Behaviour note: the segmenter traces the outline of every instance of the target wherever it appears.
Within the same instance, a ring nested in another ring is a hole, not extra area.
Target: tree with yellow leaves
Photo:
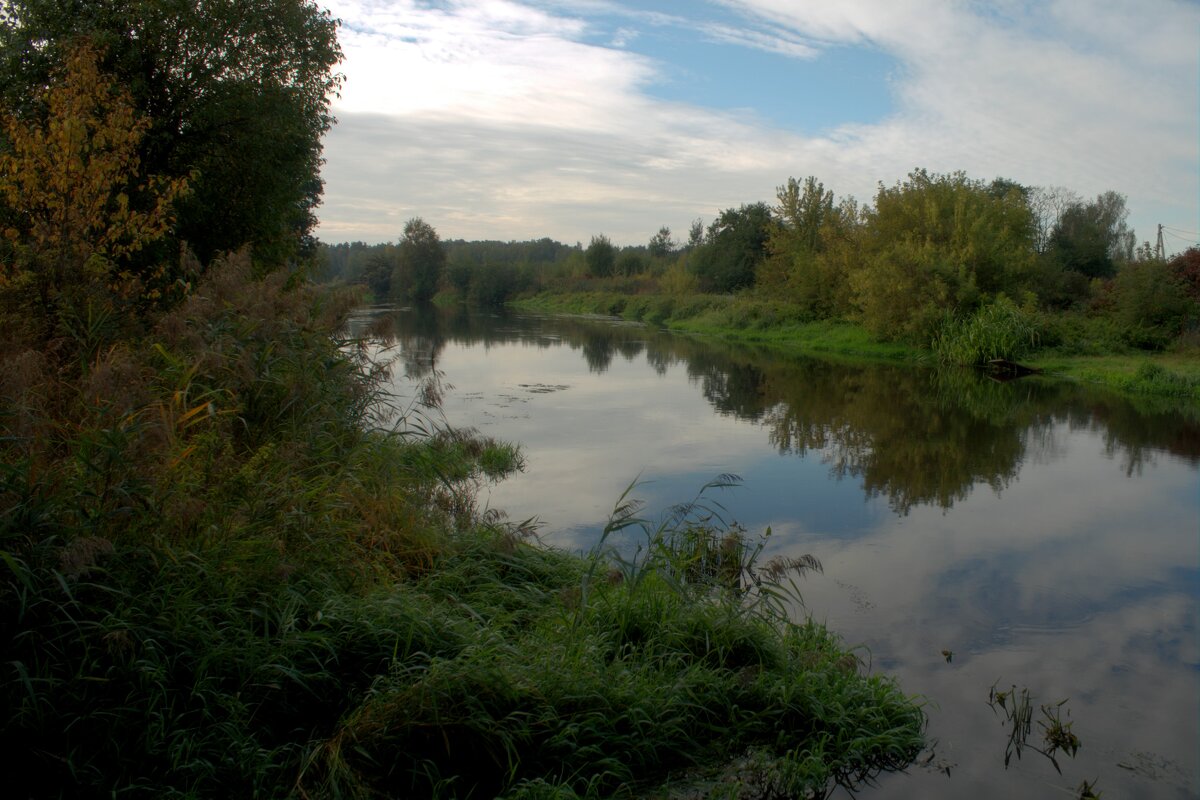
[[[186,191],[186,180],[141,175],[138,147],[151,122],[136,113],[128,95],[99,70],[99,52],[85,41],[74,48],[51,84],[40,93],[39,104],[45,116],[37,121],[8,116],[2,124],[8,147],[0,156],[0,202],[7,206],[6,245],[0,252],[0,292],[17,301],[24,312],[39,311],[47,322],[70,294],[128,300],[155,299],[133,296],[147,291],[142,277],[130,271],[129,257],[167,233],[173,222],[172,203]]]

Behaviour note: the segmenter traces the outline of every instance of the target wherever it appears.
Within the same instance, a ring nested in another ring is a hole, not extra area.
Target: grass
[[[634,517],[635,504],[623,498],[602,540],[587,560],[516,544],[505,553],[484,542],[444,564],[414,588],[432,601],[445,600],[466,611],[460,619],[471,643],[454,656],[423,660],[413,668],[398,662],[318,753],[302,781],[316,794],[454,797],[640,797],[655,792],[682,770],[727,762],[748,749],[757,750],[789,797],[823,796],[834,783],[854,787],[870,781],[881,769],[906,766],[922,744],[923,712],[888,680],[861,674],[860,663],[823,628],[814,624],[792,625],[746,595],[762,591],[768,567],[756,573],[752,549],[742,549],[738,532],[703,526],[696,503],[653,527]],[[734,591],[694,565],[700,552],[722,551],[737,559],[736,573],[759,577],[752,590]],[[631,557],[620,557],[605,548],[608,534],[642,524],[646,546]]]
[[[513,308],[550,313],[595,314],[618,316],[661,326],[677,332],[716,338],[726,341],[767,345],[782,352],[807,353],[886,361],[916,360],[923,357],[923,351],[901,343],[876,341],[860,326],[843,321],[810,319],[796,309],[779,303],[768,303],[725,295],[704,295],[679,298],[662,295],[626,297],[612,293],[593,292],[567,295],[546,293],[512,303]]]
[[[1040,349],[1029,349],[1037,334],[1026,329],[998,337],[1001,347],[994,342],[977,342],[987,336],[963,324],[938,352],[904,343],[876,341],[862,326],[846,321],[806,319],[797,309],[747,296],[709,295],[674,297],[667,295],[633,295],[593,291],[565,294],[548,292],[512,303],[513,308],[547,313],[598,314],[642,321],[682,333],[769,347],[785,354],[814,354],[826,357],[895,362],[929,363],[940,359],[948,363],[970,363],[1004,355],[1021,357],[1022,362],[1048,375],[1101,385],[1127,394],[1151,396],[1184,403],[1200,402],[1200,361],[1194,349],[1160,352],[1134,350],[1122,341],[1119,333],[1102,323],[1073,317],[1041,325],[1051,325],[1050,336]]]
[[[1030,364],[1048,373],[1083,382],[1102,384],[1129,393],[1177,398],[1187,401],[1200,401],[1200,357],[1194,354],[1181,353],[1105,355],[1088,356],[1061,355],[1052,351],[1037,354],[1030,359]]]
[[[931,348],[938,363],[943,365],[980,366],[996,360],[1017,360],[1037,348],[1038,335],[1032,314],[1018,307],[1007,298],[1001,297],[977,310],[966,319],[957,319],[951,316],[944,320],[933,340]]]
[[[155,318],[138,335],[89,335],[86,358],[10,340],[0,352],[0,672],[0,760],[9,793],[24,797],[139,795],[162,797],[649,797],[686,775],[731,770],[743,795],[824,796],[833,785],[855,787],[911,761],[923,743],[922,707],[886,677],[865,674],[858,659],[820,625],[791,623],[782,611],[798,600],[799,572],[819,566],[814,560],[758,563],[763,543],[720,521],[702,496],[651,524],[623,497],[601,544],[587,558],[551,551],[530,538],[530,527],[475,508],[475,491],[521,466],[520,448],[447,428],[438,418],[436,374],[404,401],[388,395],[388,366],[376,359],[380,344],[338,339],[338,323],[355,299],[318,294],[278,274],[257,278],[244,255],[212,267],[184,304]],[[641,550],[611,550],[617,532],[640,533]]]

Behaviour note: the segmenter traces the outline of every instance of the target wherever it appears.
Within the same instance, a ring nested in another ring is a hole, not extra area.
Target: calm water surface
[[[481,500],[518,520],[537,516],[545,543],[573,550],[589,549],[622,491],[640,477],[635,493],[656,510],[687,499],[721,472],[740,475],[745,485],[715,497],[751,533],[771,529],[768,552],[817,555],[825,571],[802,582],[806,612],[839,633],[876,669],[896,676],[906,691],[927,698],[933,747],[907,773],[885,776],[870,797],[1068,798],[1085,778],[1109,798],[1187,798],[1200,796],[1200,644],[1196,635],[1200,592],[1200,412],[1127,401],[1093,388],[1032,377],[1003,385],[972,373],[783,358],[754,349],[694,340],[616,321],[536,316],[375,310],[368,315],[396,333],[400,358],[395,391],[412,393],[411,379],[438,370],[448,385],[444,410],[449,423],[522,444],[527,471],[484,492]],[[1008,728],[987,703],[990,687],[1028,689],[1035,705],[1061,701],[1083,745],[1075,758],[1059,757],[1062,776],[1046,758],[1028,750],[1004,768]]]

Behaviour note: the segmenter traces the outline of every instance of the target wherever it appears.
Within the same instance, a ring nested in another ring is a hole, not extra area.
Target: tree
[[[420,303],[429,302],[436,292],[445,267],[446,255],[435,229],[417,216],[407,221],[396,255],[396,264],[391,283],[391,292],[402,298]]]
[[[1073,203],[1063,211],[1050,236],[1049,256],[1065,270],[1079,273],[1090,278],[1106,278],[1115,275],[1118,263],[1132,260],[1137,235],[1126,224],[1128,213],[1123,196],[1113,190],[1100,195],[1091,203]]]
[[[592,237],[585,254],[586,262],[589,274],[594,277],[608,277],[612,275],[615,269],[616,249],[609,238],[604,233]]]
[[[781,293],[806,306],[811,306],[809,297],[795,297],[791,289],[805,283],[805,289],[812,289],[810,278],[815,262],[815,254],[820,250],[820,230],[833,211],[833,194],[811,175],[802,185],[794,178],[789,178],[786,184],[777,188],[778,205],[773,208],[775,223],[770,227],[767,247],[769,254],[759,271],[756,284],[766,288],[777,296]]]
[[[389,243],[375,249],[366,257],[364,266],[358,277],[360,281],[367,285],[376,298],[383,299],[392,294],[392,281],[398,262],[396,246]]]
[[[771,226],[768,244],[769,256],[759,269],[756,285],[776,297],[783,297],[822,319],[848,312],[848,264],[858,263],[852,252],[856,247],[855,235],[859,219],[858,204],[850,197],[835,206],[833,193],[812,175],[802,184],[792,178],[777,190],[778,205],[773,209],[776,224]]]
[[[1036,250],[1040,253],[1045,252],[1049,249],[1051,237],[1063,214],[1069,207],[1082,203],[1082,198],[1072,190],[1059,186],[1050,187],[1034,187],[1028,191],[1027,200],[1034,219],[1034,242]]]
[[[1171,263],[1158,259],[1140,262],[1122,262],[1109,287],[1113,308],[1113,316],[1125,331],[1125,337],[1131,344],[1147,349],[1159,349],[1168,345],[1181,331],[1188,320],[1196,318],[1198,304],[1193,298],[1186,280]]]
[[[1169,263],[1173,273],[1180,281],[1186,293],[1196,305],[1200,307],[1200,247],[1191,247],[1172,258]]]
[[[707,291],[730,292],[754,285],[756,268],[767,256],[767,244],[772,222],[769,208],[762,202],[723,211],[709,227],[705,244],[697,250],[692,263],[692,269],[700,280],[701,288]]]
[[[678,246],[672,238],[670,227],[664,226],[649,240],[648,250],[649,254],[652,258],[664,258],[670,256]]]
[[[778,206],[773,210],[779,223],[773,240],[774,249],[815,253],[820,249],[820,232],[822,226],[832,214],[834,207],[832,191],[825,190],[824,185],[813,176],[805,178],[803,186],[794,178],[789,178],[786,184],[777,189]]]
[[[101,67],[127,89],[137,112],[151,121],[137,151],[143,170],[175,179],[195,174],[190,198],[179,207],[177,234],[205,261],[217,253],[253,243],[257,259],[278,262],[294,255],[309,236],[320,197],[321,138],[333,122],[328,106],[342,79],[332,71],[341,58],[336,36],[338,22],[311,0],[246,0],[215,2],[185,0],[6,0],[0,20],[0,103],[21,118],[35,118],[44,112],[31,100],[63,63],[77,42],[89,39],[105,57]]]
[[[624,276],[633,276],[642,273],[645,267],[642,257],[635,251],[629,250],[622,253],[615,263],[615,273]]]
[[[1001,291],[1019,297],[1033,268],[1033,220],[1022,191],[1010,187],[999,195],[990,184],[969,179],[964,173],[936,174],[919,168],[893,187],[879,186],[874,209],[866,214],[865,253],[849,278],[862,323],[877,337],[926,343],[944,313],[968,313]]]
[[[159,299],[161,287],[145,285],[152,276],[135,274],[130,267],[130,258],[168,232],[173,221],[172,205],[186,190],[186,180],[142,175],[138,149],[150,122],[134,110],[127,92],[118,91],[98,67],[99,52],[85,43],[73,50],[35,99],[47,109],[44,124],[7,117],[3,128],[10,148],[0,154],[0,196],[10,221],[4,232],[9,246],[0,258],[0,288],[8,294],[31,294],[45,323],[76,296],[107,304],[114,299],[136,302]]]

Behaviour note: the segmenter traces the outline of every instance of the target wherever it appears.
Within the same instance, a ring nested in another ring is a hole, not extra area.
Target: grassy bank
[[[548,313],[611,315],[661,326],[678,332],[768,346],[785,353],[929,364],[934,358],[929,350],[897,342],[877,342],[863,327],[847,322],[828,320],[811,321],[801,310],[784,304],[743,295],[698,295],[679,297],[658,294],[636,295],[599,291],[562,294],[546,292],[511,303],[513,308]],[[1134,351],[1099,336],[1087,336],[1084,330],[1054,330],[1053,345],[1037,350],[1021,361],[1051,376],[1103,385],[1119,391],[1200,403],[1200,353]]]
[[[540,547],[524,526],[477,512],[473,493],[521,463],[515,448],[439,424],[436,380],[414,385],[413,401],[390,397],[379,342],[341,340],[335,333],[354,299],[317,293],[278,274],[257,278],[247,258],[236,256],[212,267],[183,303],[131,331],[98,326],[56,351],[10,341],[0,355],[0,645],[2,652],[0,747],[8,792],[21,797],[649,797],[689,781],[730,797],[823,795],[833,785],[859,786],[884,769],[904,767],[923,744],[922,708],[885,677],[870,674],[825,628],[787,622],[781,604],[812,560],[758,564],[756,542],[739,531],[703,522],[703,498],[650,521],[623,500],[600,545],[585,558]],[[619,536],[638,536],[644,545],[633,561],[605,545]]]

